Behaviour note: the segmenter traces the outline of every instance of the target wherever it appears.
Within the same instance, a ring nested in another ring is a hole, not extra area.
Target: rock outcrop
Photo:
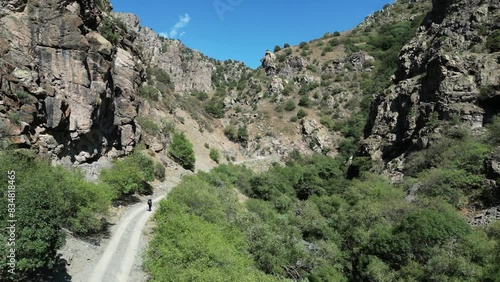
[[[213,75],[219,68],[223,69],[224,75],[220,78],[225,82],[232,80],[239,80],[243,72],[248,69],[243,63],[230,60],[224,62],[220,62],[214,59],[210,59],[198,51],[186,47],[181,41],[173,39],[168,39],[159,35],[150,28],[141,26],[137,15],[126,13],[113,13],[114,16],[122,21],[127,25],[128,29],[137,35],[134,42],[142,51],[145,64],[149,67],[154,67],[167,71],[174,86],[174,91],[179,94],[188,93],[195,91],[209,92],[215,89]]]
[[[43,2],[27,0],[25,1],[2,1],[0,8],[0,119],[2,140],[12,146],[31,147],[42,153],[58,158],[65,158],[72,162],[82,162],[94,159],[113,149],[125,153],[126,147],[133,146],[140,136],[138,126],[134,120],[137,113],[138,102],[134,96],[143,77],[142,64],[137,50],[124,42],[132,39],[129,34],[124,33],[116,27],[114,31],[120,38],[112,43],[97,30],[107,16],[93,0],[77,1],[47,0]],[[124,144],[121,135],[128,131],[129,140]]]
[[[472,129],[480,129],[492,116],[500,111],[500,93],[498,92],[500,79],[498,75],[500,53],[489,50],[484,46],[488,37],[500,27],[498,20],[500,12],[500,3],[496,1],[485,1],[477,0],[467,1],[451,0],[447,1],[433,0],[433,9],[417,32],[413,40],[402,49],[399,58],[399,67],[393,79],[394,85],[376,97],[372,103],[370,117],[365,131],[364,152],[376,160],[390,161],[403,155],[410,150],[427,147],[429,143],[429,136],[435,126],[435,121],[452,119],[457,117]],[[484,89],[489,89],[487,97],[484,94]]]

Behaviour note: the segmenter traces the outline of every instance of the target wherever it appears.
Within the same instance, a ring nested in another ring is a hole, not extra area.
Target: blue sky
[[[394,0],[111,0],[115,12],[130,12],[139,16],[141,24],[169,37],[179,39],[188,47],[201,51],[206,55],[220,60],[233,59],[245,62],[249,66],[255,68],[260,65],[260,61],[266,50],[272,50],[276,44],[282,46],[285,42],[293,45],[321,37],[327,32],[342,31],[352,29],[368,15],[382,8],[385,4],[394,2]]]

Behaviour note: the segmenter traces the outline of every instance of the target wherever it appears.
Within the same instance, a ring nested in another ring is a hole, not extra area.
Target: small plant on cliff
[[[500,30],[495,30],[492,34],[487,37],[486,44],[486,48],[491,52],[495,52],[500,51]]]
[[[168,149],[168,152],[171,157],[184,168],[194,171],[195,165],[195,155],[193,150],[193,146],[189,140],[185,137],[184,133],[180,132],[175,132],[172,137],[172,142]]]
[[[115,45],[119,42],[120,38],[119,34],[117,34],[116,25],[113,21],[113,19],[109,17],[104,17],[98,29],[101,35],[113,44]]]
[[[18,98],[23,104],[27,104],[31,103],[35,100],[33,96],[32,96],[27,92],[23,90],[19,90],[15,93]]]
[[[212,116],[216,118],[223,118],[224,116],[224,104],[222,100],[223,99],[218,99],[214,97],[213,98],[209,100],[205,106],[205,111]]]
[[[141,97],[149,101],[158,101],[158,89],[155,88],[151,86],[145,85],[140,87],[138,94]]]
[[[220,160],[220,153],[217,149],[213,148],[211,149],[210,150],[209,157],[218,164]]]
[[[151,135],[155,135],[156,134],[160,131],[160,127],[151,119],[147,117],[137,117],[136,119],[139,124],[143,130],[147,133]]]
[[[161,181],[164,181],[165,179],[165,167],[160,163],[155,163],[154,168],[154,172],[155,178]]]
[[[497,116],[497,117],[493,119],[492,123],[487,126],[487,127],[489,130],[488,141],[493,144],[496,145],[500,145],[500,116]]]

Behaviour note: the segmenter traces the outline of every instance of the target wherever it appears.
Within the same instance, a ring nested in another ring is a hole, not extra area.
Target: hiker
[[[148,211],[151,211],[152,205],[152,200],[150,197],[147,202],[149,208]]]

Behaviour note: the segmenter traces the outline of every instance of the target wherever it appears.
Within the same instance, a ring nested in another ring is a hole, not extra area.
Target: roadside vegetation
[[[7,197],[9,180],[7,171],[15,171],[15,181],[11,183],[15,186],[15,210],[13,214],[15,221],[16,276],[6,272],[9,269],[5,263],[0,264],[0,277],[11,277],[15,281],[38,281],[54,272],[60,262],[56,255],[58,250],[64,245],[66,230],[79,237],[98,236],[107,229],[107,214],[113,202],[118,201],[134,193],[151,193],[151,186],[146,182],[154,180],[156,174],[159,179],[164,173],[164,168],[160,164],[156,164],[147,156],[140,153],[134,153],[130,156],[115,161],[113,167],[103,170],[99,182],[95,183],[87,181],[81,171],[67,169],[61,166],[52,166],[48,160],[35,155],[32,151],[26,150],[8,151],[0,151],[0,166],[2,170],[0,181],[6,185],[0,185],[1,194],[4,200],[0,201],[0,227],[4,231],[9,224],[9,218]],[[0,232],[0,253],[7,254],[11,247],[4,243],[8,242],[7,232]]]
[[[297,152],[291,155],[285,165],[274,164],[267,172],[255,173],[242,166],[222,165],[208,173],[202,172],[184,179],[161,204],[154,218],[157,227],[145,257],[146,268],[151,274],[152,281],[161,281],[165,275],[176,281],[207,279],[211,281],[235,281],[244,275],[248,281],[276,281],[286,279],[297,281],[498,281],[500,270],[498,266],[500,242],[500,222],[491,223],[487,228],[470,226],[459,212],[465,206],[499,201],[500,195],[488,193],[482,162],[491,148],[483,142],[464,136],[458,139],[448,137],[433,148],[415,153],[410,158],[408,173],[413,176],[400,185],[391,184],[386,178],[364,171],[357,179],[347,180],[345,160],[329,158],[321,155],[306,157]],[[423,187],[412,202],[406,199],[406,190],[417,182]],[[237,189],[250,198],[242,203],[233,190]]]

